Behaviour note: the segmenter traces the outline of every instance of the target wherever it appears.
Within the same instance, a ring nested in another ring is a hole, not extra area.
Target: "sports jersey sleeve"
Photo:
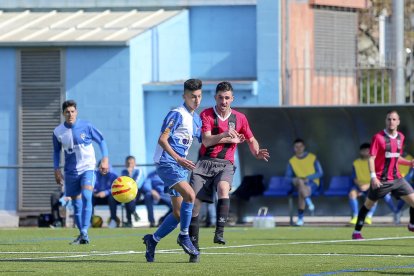
[[[352,175],[351,176],[353,180],[357,179],[356,173],[355,166],[352,166]]]
[[[296,176],[295,175],[292,167],[290,163],[288,163],[286,168],[285,175],[285,179],[289,181],[292,181],[292,178]]]
[[[380,147],[380,142],[379,137],[378,135],[374,135],[372,139],[369,153],[372,156],[377,156],[379,147]]]
[[[242,129],[241,127],[240,133],[244,135],[247,140],[248,140],[253,137],[253,134],[250,128],[247,118],[244,115],[241,119],[242,125]]]
[[[101,151],[102,157],[108,157],[108,148],[106,142],[103,137],[102,133],[97,129],[94,126],[90,125],[90,128],[92,140],[96,142],[99,146]]]
[[[105,193],[108,197],[111,193],[111,189],[113,181],[118,178],[118,175],[112,172],[109,172],[108,175],[108,181],[107,186],[105,192]]]
[[[179,112],[175,111],[170,111],[165,118],[163,122],[163,124],[161,128],[161,133],[165,133],[166,132],[171,136],[174,132],[182,123],[182,116]]]
[[[54,169],[58,169],[59,167],[60,160],[61,144],[58,140],[55,134],[53,134],[53,145],[54,151],[53,155],[54,165]]]
[[[323,176],[323,172],[320,162],[317,160],[316,159],[314,163],[315,173],[311,175],[309,175],[308,174],[307,179],[312,180],[318,179],[322,177]]]
[[[210,116],[207,112],[203,111],[200,115],[202,123],[202,133],[209,132],[207,131],[212,131],[213,125],[213,120],[212,116]]]
[[[401,141],[400,152],[400,156],[403,156],[404,151],[403,148],[404,150],[405,136],[400,133],[401,137]]]

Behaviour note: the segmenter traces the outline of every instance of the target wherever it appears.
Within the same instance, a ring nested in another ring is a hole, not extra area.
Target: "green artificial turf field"
[[[350,241],[352,228],[342,227],[279,227],[267,230],[249,228],[227,227],[225,237],[228,242],[225,246],[219,246],[212,243],[214,228],[201,228],[201,240],[202,254],[200,263],[188,263],[188,257],[176,243],[177,230],[159,243],[155,263],[146,263],[144,256],[145,248],[141,240],[143,235],[155,230],[142,228],[134,229],[90,229],[91,244],[74,246],[67,244],[76,237],[76,229],[23,228],[19,229],[0,229],[0,275],[160,275],[298,275],[329,275],[338,274],[353,275],[357,274],[370,275],[414,275],[414,234],[407,231],[403,225],[398,227],[365,227],[363,233],[365,241]]]

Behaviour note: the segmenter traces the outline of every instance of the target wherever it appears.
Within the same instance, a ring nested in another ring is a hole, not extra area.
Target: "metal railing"
[[[360,105],[383,104],[391,104],[395,103],[395,95],[393,91],[393,81],[392,76],[394,68],[390,67],[367,68],[359,67],[357,68],[296,68],[288,70],[284,77],[284,105],[313,105],[317,106],[322,105]],[[414,65],[412,60],[405,69],[406,74],[405,85],[405,102],[410,104],[414,103]]]

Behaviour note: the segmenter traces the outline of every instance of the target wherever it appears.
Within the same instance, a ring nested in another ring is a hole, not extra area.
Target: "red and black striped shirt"
[[[402,155],[403,151],[403,146],[405,138],[401,132],[397,132],[397,136],[392,137],[383,130],[374,135],[372,139],[370,150],[370,155],[375,157],[375,169],[378,179],[383,182],[390,181],[398,179],[402,177],[398,167],[398,158]]]

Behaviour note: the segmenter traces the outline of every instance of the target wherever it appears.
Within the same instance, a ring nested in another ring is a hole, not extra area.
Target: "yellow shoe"
[[[358,217],[356,216],[352,217],[352,218],[349,223],[355,225],[357,222]]]
[[[370,217],[366,217],[364,223],[365,221],[365,224],[371,225],[372,223],[372,218]]]

